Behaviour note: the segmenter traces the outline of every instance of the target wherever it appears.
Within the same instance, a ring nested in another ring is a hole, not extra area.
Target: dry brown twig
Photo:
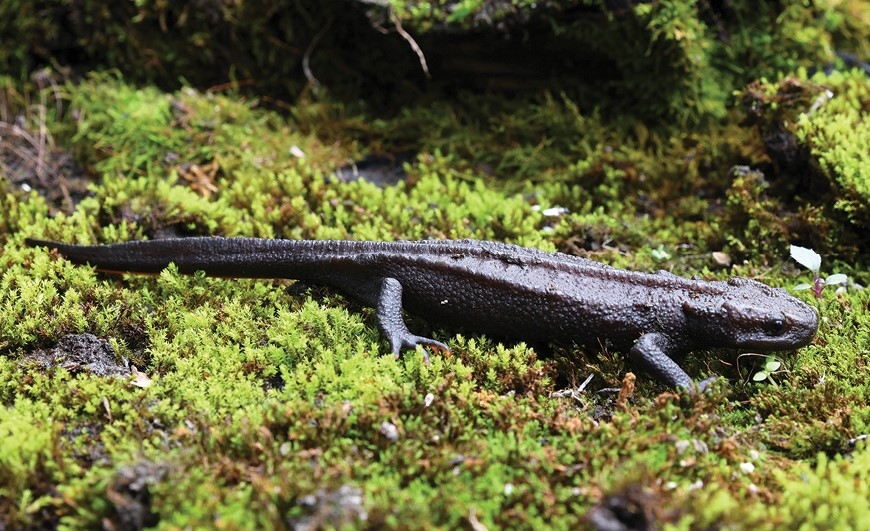
[[[429,70],[424,52],[410,34],[403,28],[399,19],[390,8],[389,13],[390,18],[393,23],[396,30],[403,39],[407,42],[418,57],[422,69],[427,79],[431,79],[431,74]]]

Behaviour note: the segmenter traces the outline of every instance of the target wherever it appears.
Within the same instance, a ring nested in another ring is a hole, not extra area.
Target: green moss
[[[802,463],[782,468],[778,462],[760,462],[755,465],[755,474],[766,468],[770,470],[782,493],[775,504],[741,504],[737,498],[715,485],[703,489],[693,496],[690,505],[703,508],[702,515],[684,515],[673,529],[694,529],[708,525],[734,525],[740,527],[748,525],[758,529],[804,528],[811,529],[822,527],[836,529],[850,529],[862,526],[867,516],[865,478],[867,473],[868,453],[866,446],[861,445],[848,457],[837,456],[832,458],[820,453],[815,464]]]
[[[733,250],[741,254],[757,253],[761,248],[786,248],[792,236],[788,229],[789,215],[783,213],[783,207],[777,199],[769,197],[766,192],[769,185],[762,172],[745,167],[734,167],[732,171],[733,178],[731,186],[727,193],[729,212],[732,217],[727,224],[733,227],[741,227],[743,231],[731,233],[726,237]]]
[[[867,75],[857,69],[850,72],[833,71],[830,75],[818,74],[809,79],[804,71],[775,83],[762,81],[751,84],[740,94],[749,119],[757,123],[767,157],[774,163],[769,175],[785,193],[793,193],[807,203],[794,221],[799,222],[801,237],[823,251],[828,249],[852,260],[858,251],[861,228],[870,202],[870,190],[864,146],[868,140],[863,118],[869,97]],[[837,219],[847,221],[854,225],[836,223]]]
[[[818,101],[797,117],[796,132],[797,139],[808,147],[813,161],[828,179],[836,191],[835,208],[844,212],[852,222],[861,225],[870,211],[870,173],[867,169],[870,163],[865,147],[870,139],[870,127],[865,123],[866,109],[870,103],[870,83],[861,71],[855,70],[848,74],[836,73],[818,78],[818,82],[826,88],[826,92],[819,95]]]
[[[845,526],[865,517],[857,501],[867,495],[847,481],[867,474],[866,452],[850,441],[869,430],[866,291],[827,292],[817,304],[822,324],[815,342],[794,354],[778,353],[785,369],[775,385],[750,383],[751,368],[724,351],[700,352],[681,362],[694,375],[719,373],[728,378],[704,396],[675,395],[639,373],[635,381],[622,376],[633,367],[618,353],[560,345],[551,349],[435,327],[421,316],[409,327],[447,342],[453,353],[424,365],[420,351],[392,359],[369,310],[319,287],[286,289],[290,281],[229,280],[180,275],[172,266],[155,277],[102,275],[22,244],[26,235],[78,242],[113,242],[182,233],[298,238],[400,239],[476,237],[570,252],[641,270],[665,269],[708,278],[756,276],[777,287],[795,285],[801,273],[787,266],[787,243],[806,240],[824,255],[826,268],[866,281],[866,253],[851,224],[865,200],[847,177],[855,146],[835,147],[845,126],[858,127],[866,87],[857,75],[795,76],[749,86],[742,101],[761,125],[787,120],[807,162],[827,161],[806,181],[776,158],[757,129],[738,125],[747,116],[726,108],[725,94],[740,78],[825,60],[832,42],[853,43],[861,25],[829,27],[838,10],[817,20],[798,3],[763,3],[764,18],[746,19],[743,4],[731,3],[718,23],[703,4],[641,3],[624,12],[600,10],[602,2],[583,2],[589,13],[561,32],[597,27],[598,49],[613,51],[625,72],[662,60],[655,88],[637,76],[597,88],[615,97],[599,110],[567,90],[504,97],[460,91],[379,114],[357,101],[301,100],[276,114],[251,97],[184,89],[168,93],[115,73],[97,73],[55,91],[35,92],[32,100],[63,111],[31,114],[24,125],[46,131],[85,167],[91,193],[65,213],[54,206],[37,178],[30,193],[5,182],[0,200],[0,433],[26,435],[0,443],[0,523],[12,527],[180,527],[281,528],[315,522],[324,527],[418,528],[481,525],[491,528],[574,528],[590,522],[595,507],[628,506],[659,527],[792,527],[826,517]],[[67,334],[84,330],[105,338],[144,375],[137,383],[19,362]],[[334,179],[333,168],[372,152],[413,151],[403,182],[387,187]],[[451,24],[471,23],[502,3],[444,2],[440,8],[456,7]],[[393,7],[409,29],[426,14],[420,2]],[[808,110],[826,88],[837,94],[810,114]],[[713,261],[711,251],[728,252],[735,266]],[[577,388],[592,373],[590,387],[573,395],[559,391]],[[180,47],[164,60],[193,60]],[[598,390],[619,385],[630,399]],[[141,23],[160,21],[145,5]],[[207,39],[192,20],[190,38]],[[643,89],[637,105],[621,103]],[[778,16],[789,29],[771,30]],[[319,27],[311,10],[306,26]]]
[[[4,479],[0,491],[0,499],[4,500],[0,508],[3,513],[3,520],[11,525],[29,525],[32,516],[51,504],[51,497],[46,495],[58,466],[52,455],[58,426],[50,419],[50,410],[44,402],[35,403],[25,400],[18,400],[15,408],[4,408],[0,416],[0,431],[3,436],[0,448],[0,470]]]
[[[869,515],[865,501],[868,495],[867,483],[870,456],[865,444],[848,458],[838,456],[831,459],[820,453],[816,466],[802,466],[797,470],[779,472],[778,474],[783,485],[782,503],[775,511],[786,527],[794,528],[803,527],[809,528],[823,526],[845,529],[860,527]]]
[[[291,0],[263,6],[255,2],[215,2],[201,9],[148,1],[108,8],[97,2],[67,3],[49,0],[37,12],[28,4],[12,2],[0,30],[0,41],[13,43],[0,54],[0,67],[22,79],[46,66],[68,66],[79,72],[95,69],[121,68],[128,79],[172,87],[185,83],[204,89],[238,87],[284,101],[319,93],[311,103],[317,105],[324,89],[339,100],[374,109],[378,114],[393,114],[400,106],[428,101],[429,77],[439,89],[490,88],[537,92],[540,87],[557,88],[617,118],[627,107],[648,122],[702,123],[724,117],[729,91],[755,78],[791,72],[799,66],[819,66],[834,60],[834,46],[860,54],[866,50],[866,9],[858,2],[769,2],[689,3],[677,1],[647,2],[612,2],[604,0],[502,1],[461,0],[365,2]],[[482,49],[473,42],[480,37],[487,44]]]

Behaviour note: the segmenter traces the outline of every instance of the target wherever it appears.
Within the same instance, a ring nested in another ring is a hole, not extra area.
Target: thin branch
[[[428,68],[427,62],[424,53],[420,47],[410,34],[403,28],[399,19],[391,9],[390,12],[390,17],[394,25],[397,32],[401,35],[403,39],[407,41],[411,48],[417,55],[422,69],[427,79],[431,79],[431,74]]]

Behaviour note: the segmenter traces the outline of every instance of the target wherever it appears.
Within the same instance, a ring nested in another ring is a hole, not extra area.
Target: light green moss
[[[120,527],[130,508],[129,474],[148,487],[148,506],[163,527],[282,528],[312,517],[332,526],[384,528],[463,527],[475,520],[490,528],[576,528],[599,502],[640,491],[651,507],[665,507],[655,525],[688,529],[724,522],[740,528],[806,523],[823,514],[845,524],[862,515],[855,501],[864,490],[846,491],[846,477],[867,475],[866,450],[856,451],[852,460],[819,458],[819,448],[833,454],[853,451],[848,439],[866,433],[870,418],[870,390],[855,367],[866,367],[867,291],[849,291],[815,302],[823,321],[817,339],[795,355],[779,353],[788,371],[777,378],[778,386],[750,383],[752,364],[735,367],[729,352],[699,352],[683,362],[693,376],[719,372],[728,378],[707,395],[691,397],[668,392],[639,372],[632,399],[618,406],[614,394],[594,391],[618,385],[629,366],[621,354],[563,345],[550,349],[437,327],[421,316],[410,320],[411,329],[448,342],[453,353],[424,365],[420,351],[394,361],[376,328],[371,311],[318,287],[288,290],[290,281],[212,279],[168,269],[155,277],[102,275],[22,244],[27,235],[89,244],[148,238],[163,232],[297,238],[407,239],[476,237],[571,252],[642,270],[667,269],[716,279],[735,274],[759,277],[772,285],[793,286],[799,273],[787,266],[787,242],[812,232],[794,221],[819,219],[835,225],[824,262],[864,283],[867,269],[861,254],[833,254],[851,230],[824,211],[799,210],[776,186],[777,173],[757,170],[768,161],[754,130],[737,125],[743,117],[694,102],[694,111],[728,123],[647,125],[629,112],[614,120],[578,105],[570,96],[546,94],[513,100],[471,94],[400,110],[393,120],[324,100],[310,106],[304,101],[280,115],[238,96],[132,86],[115,73],[64,86],[64,107],[77,113],[45,118],[58,143],[83,161],[94,177],[91,196],[63,215],[39,195],[6,188],[0,202],[0,400],[0,432],[27,434],[26,444],[0,443],[0,522],[13,526]],[[19,362],[35,349],[52,345],[64,334],[83,331],[105,338],[151,380],[148,387]],[[334,168],[375,149],[412,145],[416,151],[401,185],[382,188],[366,182],[342,183],[331,177]],[[664,2],[635,8],[662,42],[683,52],[709,51],[693,8]],[[216,165],[211,196],[179,177],[185,167]],[[577,398],[555,396],[553,392],[578,387],[590,372],[596,377]],[[854,102],[844,96],[829,108],[854,121]],[[710,251],[728,251],[737,264],[726,270],[712,260]],[[845,151],[829,156],[833,175],[851,163]],[[839,94],[863,94],[858,78],[848,75]],[[695,98],[697,79],[673,93],[674,98]],[[717,66],[708,56],[694,63],[695,74]],[[748,163],[756,173],[736,174],[729,168]]]
[[[833,529],[853,529],[863,526],[870,514],[866,502],[870,493],[870,452],[864,444],[848,457],[837,456],[832,459],[820,453],[814,466],[802,465],[795,470],[777,472],[783,487],[782,503],[773,510],[787,528],[812,528],[825,527]]]
[[[870,127],[867,123],[867,108],[870,103],[870,84],[865,73],[859,70],[854,70],[850,73],[835,72],[828,76],[820,76],[814,80],[825,88],[812,105],[797,117],[795,130],[797,138],[809,148],[815,163],[829,180],[836,190],[835,208],[843,211],[853,223],[862,224],[870,211],[870,157],[865,146],[870,145]]]

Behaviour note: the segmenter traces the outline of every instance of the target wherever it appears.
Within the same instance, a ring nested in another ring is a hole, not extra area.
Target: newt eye
[[[765,329],[768,334],[773,336],[777,336],[781,335],[785,332],[786,326],[785,320],[781,318],[775,318],[768,320],[765,324]]]

